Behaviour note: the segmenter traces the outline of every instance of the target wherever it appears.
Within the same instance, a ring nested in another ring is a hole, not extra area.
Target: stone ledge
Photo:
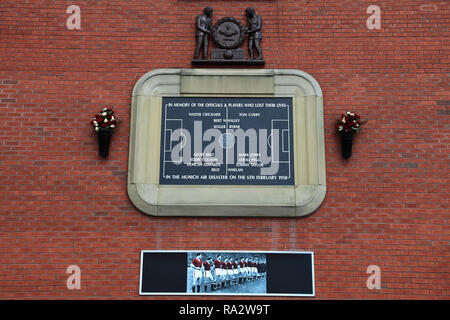
[[[204,60],[200,59],[196,59],[191,61],[192,65],[212,65],[227,66],[232,65],[236,66],[240,65],[247,66],[258,66],[265,65],[265,60],[254,60],[238,59],[222,60],[218,59],[216,60],[212,59]]]

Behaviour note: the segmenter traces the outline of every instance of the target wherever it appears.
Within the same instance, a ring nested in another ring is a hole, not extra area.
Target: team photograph
[[[216,252],[200,251],[198,252],[189,252],[187,262],[187,288],[185,292],[195,294],[199,293],[204,294],[266,294],[266,254],[258,253],[232,252]]]

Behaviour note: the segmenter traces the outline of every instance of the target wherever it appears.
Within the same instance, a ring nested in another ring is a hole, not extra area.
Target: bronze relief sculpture
[[[246,65],[263,65],[265,62],[262,57],[262,51],[260,45],[262,37],[261,29],[262,27],[262,18],[256,14],[254,8],[250,7],[245,10],[247,21],[246,27],[238,20],[232,17],[226,17],[219,19],[212,28],[212,15],[213,9],[205,6],[203,14],[198,16],[196,20],[196,47],[192,64]],[[244,50],[240,48],[244,40],[246,34],[248,34],[248,43],[249,59],[246,59]],[[217,47],[211,50],[211,58],[208,60],[208,47],[210,34]],[[199,59],[200,51],[203,47],[203,52],[202,59]],[[254,50],[259,56],[254,60]]]
[[[200,52],[200,50],[203,46],[203,56],[202,54],[203,59],[207,59],[208,53],[209,37],[211,33],[212,29],[212,17],[213,9],[210,7],[205,7],[202,15],[197,16],[196,23],[196,29],[197,27],[196,36],[196,41],[197,39],[196,47],[194,55],[194,59],[198,59]]]
[[[260,47],[260,43],[262,38],[261,27],[262,29],[262,21],[261,17],[256,15],[255,9],[249,6],[246,10],[247,19],[246,33],[248,33],[248,47],[250,59],[253,59],[253,48],[255,48],[258,54],[257,60],[262,60],[262,52]]]
[[[219,48],[228,49],[235,49],[239,47],[242,43],[245,35],[243,26],[240,21],[234,18],[230,17],[226,17],[221,19],[217,21],[213,28],[213,39],[216,44]]]

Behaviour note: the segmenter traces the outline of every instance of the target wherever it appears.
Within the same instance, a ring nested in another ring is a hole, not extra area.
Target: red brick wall
[[[449,38],[449,4],[445,1],[340,1],[275,0],[245,1],[153,1],[147,0],[69,1],[1,0],[0,8],[0,298],[138,298],[140,249],[278,250],[312,250],[315,254],[316,298],[377,298],[448,299],[449,249]],[[303,70],[317,79],[323,89],[327,179],[327,196],[321,207],[311,215],[300,219],[213,218],[157,218],[140,213],[130,202],[126,190],[131,92],[137,80],[148,71],[160,68],[189,68],[194,48],[194,19],[206,4],[214,8],[214,21],[225,16],[233,16],[245,21],[244,9],[251,4],[264,19],[262,44],[267,68],[289,68]],[[114,134],[109,159],[99,159],[96,136],[88,123],[93,115],[104,106],[112,106],[122,122]],[[368,121],[355,139],[353,157],[346,161],[341,158],[339,141],[333,126],[339,114],[347,110],[356,112]],[[81,30],[68,30],[66,26],[67,8],[71,3],[81,7]],[[366,9],[371,3],[381,7],[381,30],[368,30]],[[381,268],[381,290],[370,290],[366,287],[367,267],[374,264]],[[66,268],[73,263],[81,268],[81,290],[68,290]]]

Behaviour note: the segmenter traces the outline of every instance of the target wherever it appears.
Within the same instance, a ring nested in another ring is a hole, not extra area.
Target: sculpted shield
[[[244,27],[240,21],[234,18],[230,17],[226,17],[221,19],[217,21],[213,28],[212,38],[215,43],[219,48],[226,49],[234,49],[239,48],[242,43],[244,39],[245,34]]]

